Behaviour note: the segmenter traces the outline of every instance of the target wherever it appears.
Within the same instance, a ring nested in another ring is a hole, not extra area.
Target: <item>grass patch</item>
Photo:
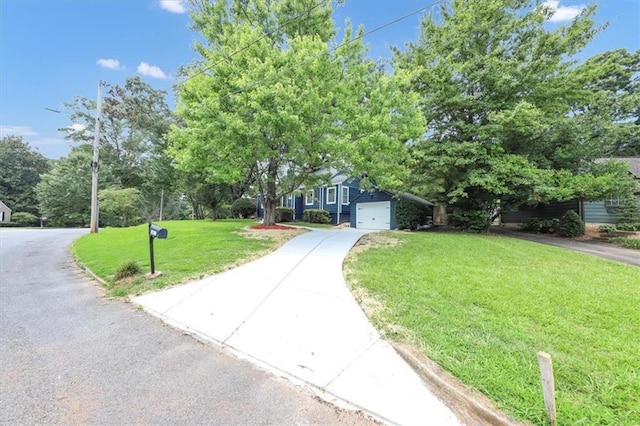
[[[77,259],[106,282],[110,296],[122,296],[139,293],[215,273],[251,260],[273,249],[300,231],[262,231],[244,232],[245,228],[255,223],[251,220],[221,220],[217,221],[167,221],[158,223],[168,229],[168,239],[155,239],[154,246],[156,271],[162,271],[162,276],[150,280],[144,275],[139,275],[118,281],[117,274],[124,264],[139,264],[144,272],[150,272],[150,266],[148,236],[148,224],[126,228],[107,228],[96,234],[89,234],[75,240],[72,250]]]
[[[485,394],[499,406],[515,418],[537,424],[546,424],[536,353],[541,350],[552,354],[555,373],[559,424],[640,424],[640,281],[640,268],[609,261],[563,249],[505,237],[460,234],[430,233],[405,234],[385,234],[398,239],[401,244],[373,248],[355,253],[345,264],[351,286],[362,287],[384,306],[372,319],[397,340],[408,340],[420,347],[424,353],[465,383]]]

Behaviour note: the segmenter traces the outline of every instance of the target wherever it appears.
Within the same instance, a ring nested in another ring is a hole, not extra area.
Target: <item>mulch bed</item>
[[[263,230],[288,230],[297,229],[292,227],[280,225],[273,225],[269,226],[265,225],[253,225],[255,226],[250,226],[250,229]]]

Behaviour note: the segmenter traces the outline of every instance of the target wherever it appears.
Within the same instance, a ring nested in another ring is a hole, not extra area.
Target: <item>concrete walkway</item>
[[[388,423],[406,425],[428,424],[439,425],[461,424],[451,411],[431,393],[418,376],[380,336],[370,323],[346,286],[342,271],[343,260],[351,248],[367,232],[351,229],[336,230],[314,230],[294,238],[278,250],[258,260],[218,275],[167,290],[137,297],[133,301],[171,325],[232,349],[236,353],[278,373],[311,386],[324,398],[332,402],[346,402]]]
[[[495,234],[508,236],[531,241],[543,244],[551,245],[596,256],[602,258],[640,267],[640,251],[619,247],[613,244],[594,241],[578,241],[571,239],[522,232],[505,227],[495,226],[490,228],[490,232]]]

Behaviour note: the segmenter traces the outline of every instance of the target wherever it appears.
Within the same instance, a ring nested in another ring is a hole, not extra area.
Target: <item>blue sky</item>
[[[191,47],[197,35],[188,29],[189,19],[180,0],[0,0],[0,135],[20,134],[45,156],[55,158],[68,154],[72,142],[64,140],[57,129],[71,124],[66,115],[53,113],[43,108],[61,109],[64,102],[71,101],[76,94],[96,98],[98,80],[120,85],[129,75],[138,75],[154,87],[170,91],[178,68],[197,59]],[[640,49],[640,0],[598,0],[597,24],[610,24],[583,53],[585,58],[600,52],[622,48],[632,51]],[[348,16],[354,24],[363,24],[369,30],[429,4],[422,0],[346,0],[346,4],[335,11],[334,15],[338,28]],[[369,36],[364,40],[371,46],[370,55],[376,59],[389,57],[389,45],[401,45],[417,38],[419,13]],[[549,0],[550,4],[556,9],[551,28],[574,16],[587,1]]]

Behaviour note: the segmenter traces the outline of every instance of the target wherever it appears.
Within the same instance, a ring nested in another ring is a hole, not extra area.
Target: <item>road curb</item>
[[[426,383],[430,390],[444,402],[465,425],[485,425],[490,424],[496,426],[524,426],[525,423],[518,422],[497,409],[486,397],[466,387],[437,364],[422,354],[406,345],[388,341],[396,351]]]

